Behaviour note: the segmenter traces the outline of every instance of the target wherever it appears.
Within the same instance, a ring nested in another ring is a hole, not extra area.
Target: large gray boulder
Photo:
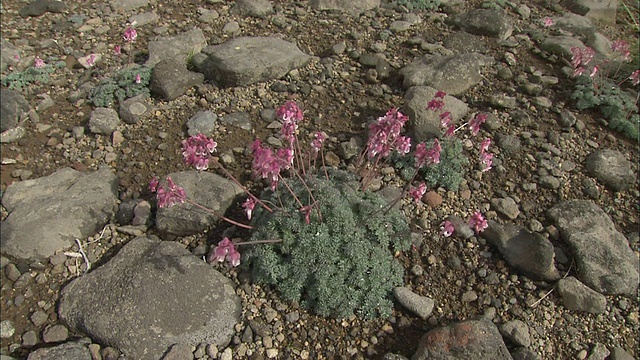
[[[119,251],[109,262],[93,271],[74,280],[62,289],[58,311],[59,318],[72,330],[89,335],[94,341],[116,347],[130,359],[147,360],[158,360],[173,344],[182,344],[192,347],[202,344],[214,344],[220,348],[228,345],[234,333],[234,326],[240,321],[241,303],[234,289],[233,283],[209,265],[186,250],[183,245],[175,242],[161,241],[156,238],[139,237],[132,240]]]
[[[0,238],[3,253],[22,259],[46,258],[58,251],[71,247],[75,243],[75,239],[84,239],[99,232],[114,215],[117,208],[117,177],[107,167],[92,173],[82,173],[70,168],[64,168],[49,176],[15,183],[9,186],[2,197],[2,203],[9,213],[8,217],[2,222],[2,230]]]
[[[260,82],[281,78],[290,71],[304,66],[310,61],[311,57],[303,52],[294,44],[275,37],[238,37],[225,42],[219,45],[208,46],[201,51],[209,57],[199,65],[199,69],[208,80],[213,80],[224,86],[244,86]]]
[[[623,191],[629,189],[634,183],[636,176],[631,166],[631,162],[619,151],[610,149],[603,149],[596,151],[588,156],[585,161],[585,167],[591,176],[596,178],[607,186],[612,190],[616,192]]]
[[[405,94],[404,99],[405,104],[401,111],[410,118],[409,126],[416,141],[419,142],[436,137],[441,136],[445,129],[441,127],[440,111],[434,111],[427,109],[428,102],[434,99],[437,89],[427,86],[415,86],[408,89]],[[451,112],[452,122],[456,123],[468,113],[468,106],[462,101],[450,95],[444,96],[444,106],[441,112]]]

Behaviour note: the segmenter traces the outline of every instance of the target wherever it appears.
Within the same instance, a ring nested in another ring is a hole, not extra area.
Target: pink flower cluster
[[[276,188],[279,180],[281,170],[290,168],[293,163],[294,155],[292,148],[280,148],[274,153],[270,148],[263,146],[260,140],[256,139],[252,146],[253,156],[254,156],[252,165],[253,175],[256,178],[270,179],[272,191]]]
[[[573,76],[575,77],[586,73],[589,66],[595,55],[595,51],[589,47],[583,48],[577,47],[573,47],[570,49],[572,56],[571,64],[574,68],[574,72]],[[592,67],[589,76],[593,78],[598,71],[598,66],[596,65]]]
[[[217,261],[220,262],[224,262],[226,258],[233,268],[239,265],[241,256],[235,247],[234,243],[226,236],[222,241],[221,240],[210,255],[209,262]]]
[[[482,166],[482,167],[481,171],[484,172],[489,171],[492,167],[492,162],[493,154],[488,152],[488,149],[491,143],[491,139],[490,138],[486,138],[481,144],[480,151],[480,162]]]
[[[131,43],[135,41],[137,37],[137,32],[132,26],[128,26],[125,30],[123,34],[123,38],[126,42]]]
[[[323,143],[327,139],[327,135],[323,132],[316,132],[314,135],[314,139],[311,143],[311,148],[314,153],[318,153],[322,147]]]
[[[387,112],[385,116],[379,118],[369,126],[369,139],[367,143],[366,153],[369,160],[377,157],[382,158],[387,158],[393,149],[402,154],[406,154],[410,151],[411,145],[410,138],[399,135],[408,119],[408,117],[400,112],[397,108],[392,108]]]
[[[416,146],[415,155],[416,166],[419,168],[423,167],[425,165],[438,164],[440,161],[440,153],[442,149],[439,140],[436,138],[433,143],[432,147],[429,149],[426,148],[426,145],[423,141]]]
[[[45,62],[40,58],[37,56],[36,55],[34,62],[35,69],[36,68],[43,68],[45,66]]]
[[[409,190],[409,194],[411,198],[415,201],[416,204],[420,202],[421,198],[423,197],[426,192],[426,184],[422,181],[417,187],[413,187]]]
[[[481,232],[485,230],[488,226],[487,220],[485,218],[481,213],[477,211],[472,214],[467,223],[475,232],[479,234]],[[443,236],[448,237],[452,235],[455,231],[454,226],[451,221],[446,220],[440,224],[441,233]]]
[[[158,178],[154,177],[150,183],[150,188],[151,192],[156,193],[159,208],[163,208],[172,206],[178,203],[184,203],[186,200],[186,194],[184,189],[179,186],[173,181],[171,177],[166,177],[167,185],[165,186],[160,184]]]
[[[200,133],[200,134],[190,137],[182,141],[182,153],[184,161],[188,165],[193,165],[198,170],[204,170],[208,169],[209,161],[209,154],[213,153],[216,150],[217,144],[213,139],[209,139],[206,135]]]

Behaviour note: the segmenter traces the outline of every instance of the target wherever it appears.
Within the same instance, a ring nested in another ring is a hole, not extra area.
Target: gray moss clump
[[[392,310],[391,291],[393,287],[403,284],[403,268],[393,256],[393,252],[407,250],[410,244],[410,232],[405,217],[396,209],[383,214],[388,202],[376,193],[356,191],[357,183],[344,172],[331,173],[331,180],[326,180],[324,176],[310,177],[307,183],[320,205],[322,220],[320,222],[316,211],[312,212],[310,224],[306,224],[299,205],[286,190],[279,191],[281,198],[268,191],[262,198],[274,204],[283,203],[286,210],[270,213],[260,209],[252,222],[256,229],[251,240],[282,239],[280,243],[252,245],[242,249],[245,263],[251,270],[254,279],[259,283],[273,285],[285,300],[298,301],[304,306],[323,316],[343,318],[354,314],[366,319],[390,315]],[[289,184],[302,202],[308,201],[308,193],[299,181],[290,180]]]
[[[142,94],[150,95],[149,83],[150,83],[152,69],[151,68],[134,64],[134,65],[120,70],[111,77],[105,79],[92,90],[90,96],[90,101],[97,107],[110,107],[114,105],[116,101],[121,102],[126,99]],[[140,82],[136,84],[136,76],[140,74]]]

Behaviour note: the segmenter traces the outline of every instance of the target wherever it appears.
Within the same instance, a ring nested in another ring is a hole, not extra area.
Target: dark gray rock
[[[511,320],[501,325],[499,328],[500,333],[508,340],[514,344],[518,346],[528,347],[531,343],[529,328],[526,323],[520,320]]]
[[[574,277],[570,276],[569,277],[559,280],[557,286],[558,292],[563,301],[563,304],[568,310],[590,312],[588,313],[599,314],[603,313],[606,309],[606,297],[603,295],[589,288]]]
[[[491,321],[467,320],[431,330],[424,335],[419,342],[417,351],[413,355],[412,360],[448,360],[452,359],[483,360],[513,360],[497,328]]]
[[[516,219],[520,213],[519,207],[517,203],[510,197],[504,198],[492,198],[490,201],[491,206],[494,210],[512,220]]]
[[[162,358],[162,360],[184,360],[189,359],[189,360],[193,359],[193,354],[191,350],[191,346],[184,344],[174,344],[168,352]]]
[[[200,71],[204,73],[206,78],[218,82],[224,86],[244,86],[263,81],[279,79],[292,70],[306,65],[310,61],[311,57],[305,54],[294,44],[275,37],[239,37],[218,45],[208,46],[201,51],[209,56],[201,65]]]
[[[244,192],[237,184],[218,175],[208,172],[198,172],[194,170],[168,174],[178,186],[183,187],[189,199],[198,203],[221,214],[225,213],[235,197]],[[156,228],[162,233],[168,233],[180,236],[185,236],[199,233],[211,227],[216,221],[216,216],[189,203],[185,203],[158,209],[156,220]]]
[[[540,360],[541,358],[535,351],[522,347],[521,347],[511,352],[511,354],[514,360]]]
[[[604,345],[600,343],[596,343],[592,348],[588,357],[587,360],[603,360],[607,359],[610,354],[610,352],[605,345]]]
[[[188,120],[186,124],[187,128],[187,132],[189,136],[193,136],[201,133],[207,136],[211,136],[215,129],[216,123],[218,118],[216,114],[209,110],[204,111],[200,111],[193,116]]]
[[[634,357],[627,352],[623,349],[619,347],[615,347],[611,350],[610,359],[611,360],[634,360]]]
[[[10,66],[15,66],[19,63],[20,53],[20,49],[4,38],[0,38],[0,52],[2,55],[0,58],[0,71],[4,71]],[[3,87],[0,91],[4,91]],[[0,98],[4,97],[0,94]]]
[[[236,113],[231,113],[221,117],[220,122],[225,124],[229,126],[233,126],[247,131],[251,131],[252,129],[251,117],[249,113],[245,112],[234,112]]]
[[[149,0],[112,0],[108,3],[114,12],[128,12],[148,5]]]
[[[17,182],[9,186],[3,195],[2,204],[9,211],[9,215],[2,224],[1,241],[3,253],[22,259],[49,257],[58,251],[71,247],[76,238],[83,239],[93,235],[101,229],[115,213],[117,206],[117,192],[118,182],[116,177],[109,169],[104,168],[92,173],[81,173],[69,168],[64,168],[51,175],[36,179]]]
[[[635,178],[635,174],[631,166],[631,162],[627,160],[623,154],[616,150],[606,149],[596,151],[588,156],[585,161],[585,167],[589,173],[614,191],[617,192],[627,190],[634,184]]]
[[[30,353],[27,360],[42,360],[61,359],[84,360],[93,360],[88,347],[91,343],[91,339],[85,338],[79,340],[65,343],[49,348],[40,348]]]
[[[143,118],[151,113],[152,109],[150,105],[147,101],[147,96],[144,94],[140,94],[125,100],[120,104],[119,111],[119,115],[122,120],[128,124],[136,124]]]
[[[617,294],[634,295],[638,286],[638,279],[637,258],[631,249],[627,240],[622,233],[618,232],[608,215],[592,201],[584,200],[571,200],[557,204],[548,211],[548,215],[554,223],[564,241],[568,243],[575,261],[580,280],[597,292],[604,294]]]
[[[379,7],[381,2],[380,0],[311,0],[310,5],[313,9],[320,10],[333,10],[340,11],[352,14],[356,14]]]
[[[617,7],[618,7],[618,0],[563,0],[560,4],[573,12],[587,17],[602,23],[609,24],[615,24]]]
[[[0,132],[3,132],[9,129],[16,127],[24,114],[28,112],[30,108],[29,104],[23,95],[15,91],[3,87],[0,91]]]
[[[488,220],[488,228],[481,234],[488,242],[497,247],[500,252],[509,264],[525,275],[535,280],[554,281],[560,278],[559,273],[555,266],[554,261],[555,254],[553,245],[548,239],[537,233],[533,233],[523,228],[511,224],[501,225],[493,221]]]
[[[63,13],[66,9],[66,5],[62,1],[40,0],[35,0],[28,5],[20,9],[19,14],[23,17],[34,17],[42,15],[47,12],[58,13]]]
[[[511,36],[513,29],[510,18],[507,14],[501,11],[493,9],[475,9],[465,13],[464,13],[453,16],[451,20],[453,24],[472,34],[490,36],[495,37],[501,40],[504,40]]]
[[[270,1],[266,0],[237,0],[232,8],[232,11],[243,16],[250,16],[255,17],[262,18],[274,13],[273,7]]]
[[[540,49],[549,53],[570,59],[571,59],[571,48],[574,47],[585,48],[585,45],[579,40],[575,37],[571,36],[560,35],[558,36],[550,36],[546,37],[540,45]]]
[[[393,290],[393,294],[396,300],[404,307],[421,318],[425,319],[430,316],[433,310],[434,306],[434,302],[431,298],[414,293],[411,289],[404,287],[395,287]]]
[[[98,134],[111,135],[117,128],[121,121],[117,113],[114,109],[110,108],[99,108],[94,109],[91,113],[88,125],[91,132]]]
[[[196,28],[174,36],[168,37],[160,37],[149,42],[148,48],[149,50],[149,58],[144,66],[153,67],[161,61],[168,59],[174,59],[186,66],[187,60],[189,56],[200,52],[207,44],[204,34],[201,29]]]
[[[553,23],[552,28],[557,29],[561,29],[567,32],[573,33],[587,38],[592,36],[596,31],[596,27],[590,19],[586,17],[568,12],[565,12],[562,17],[553,17]]]
[[[439,136],[443,133],[444,130],[441,125],[440,112],[429,110],[426,108],[426,104],[433,99],[437,91],[436,89],[428,86],[415,86],[408,89],[404,97],[405,104],[401,110],[406,115],[410,118],[409,128],[413,134],[417,142],[419,142]],[[468,106],[463,102],[452,96],[447,95],[444,99],[445,104],[442,112],[450,111],[452,118],[452,123],[456,123],[460,119],[464,117],[468,112]]]
[[[413,86],[421,86],[426,85],[456,96],[464,93],[482,80],[481,71],[482,68],[493,64],[494,58],[477,53],[466,53],[462,54],[447,56],[433,55],[426,55],[421,58],[410,63],[400,70],[400,75],[404,77],[403,83],[403,87],[407,89]]]
[[[219,348],[227,346],[235,332],[234,327],[239,321],[241,305],[231,281],[176,242],[161,241],[156,238],[139,237],[130,241],[108,263],[81,277],[77,278],[62,289],[58,312],[60,319],[73,330],[87,334],[97,342],[114,346],[131,359],[160,359],[173,344],[186,344],[194,347],[201,343],[216,344]]]
[[[52,343],[66,341],[68,338],[68,329],[63,325],[58,324],[47,327],[43,332],[42,336],[44,343]]]
[[[204,80],[204,75],[200,73],[192,72],[188,70],[185,62],[176,57],[162,60],[156,64],[152,71],[151,79],[149,87],[152,92],[170,101],[184,94],[189,89],[195,86],[203,84]]]

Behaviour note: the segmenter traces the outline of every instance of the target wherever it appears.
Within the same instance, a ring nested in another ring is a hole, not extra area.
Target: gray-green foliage
[[[435,188],[442,186],[449,190],[457,191],[463,179],[465,170],[470,161],[462,154],[462,143],[458,138],[444,139],[440,142],[442,149],[440,156],[440,163],[426,166],[420,169],[417,180],[424,180],[427,185],[431,188]],[[406,180],[410,180],[415,172],[415,161],[413,157],[408,156],[402,157],[394,157],[392,161],[394,167],[400,171],[400,175]],[[428,149],[432,146],[432,142],[426,145]]]
[[[585,76],[581,76],[577,81],[572,97],[576,102],[576,107],[580,110],[592,108],[597,108],[609,123],[609,127],[624,134],[629,138],[637,141],[639,137],[640,116],[638,114],[638,108],[637,99],[630,94],[622,91],[620,87],[607,80],[602,83],[596,91],[591,81]]]
[[[396,4],[404,6],[410,10],[434,10],[438,9],[441,4],[441,0],[396,0]]]
[[[46,65],[40,68],[30,67],[23,71],[22,72],[16,71],[10,73],[2,79],[2,85],[15,90],[19,91],[33,83],[40,83],[44,84],[49,83],[51,74],[56,70],[52,65]]]
[[[144,66],[134,65],[122,69],[117,72],[111,77],[105,79],[92,90],[90,96],[90,100],[96,107],[109,107],[115,104],[116,101],[121,102],[126,99],[142,94],[150,95],[150,91],[149,86],[152,69]],[[136,76],[140,74],[140,82],[136,83]]]
[[[250,240],[282,239],[280,243],[249,245],[243,254],[246,265],[250,267],[254,279],[260,283],[274,285],[284,299],[297,301],[321,315],[343,318],[355,314],[364,318],[390,315],[392,307],[391,292],[393,286],[403,285],[403,268],[391,253],[408,249],[410,242],[409,228],[404,216],[395,209],[383,215],[387,202],[379,194],[356,190],[357,183],[347,173],[337,172],[331,174],[331,180],[326,180],[324,176],[310,177],[307,183],[320,205],[322,222],[314,210],[309,224],[305,223],[304,216],[299,210],[300,206],[286,190],[280,191],[280,198],[269,191],[262,198],[276,204],[283,203],[286,210],[269,213],[261,209],[257,213],[253,223],[256,229]],[[300,199],[306,203],[309,194],[300,181],[292,179],[289,184]]]

